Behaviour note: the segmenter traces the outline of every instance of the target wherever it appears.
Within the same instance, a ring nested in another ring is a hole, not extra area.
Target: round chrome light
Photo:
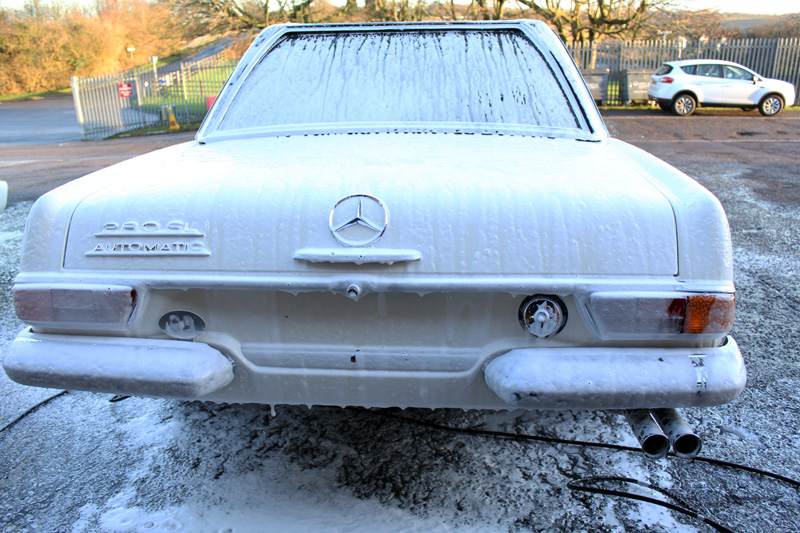
[[[188,311],[182,311],[178,310],[169,312],[163,315],[159,320],[159,328],[170,337],[181,340],[192,340],[205,330],[206,326],[204,320],[196,314]]]
[[[534,295],[526,298],[521,304],[518,315],[521,326],[529,333],[539,338],[544,338],[552,336],[560,332],[566,324],[567,318],[567,310],[562,300],[554,295]]]

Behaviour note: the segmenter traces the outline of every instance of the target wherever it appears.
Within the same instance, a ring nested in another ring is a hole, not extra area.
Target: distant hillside
[[[719,14],[723,17],[720,21],[722,29],[730,34],[729,37],[740,38],[787,38],[800,37],[800,10],[798,13],[779,15],[754,15],[734,13],[730,14]]]
[[[780,20],[782,16],[768,15],[731,14],[722,14],[726,18],[722,21],[722,25],[726,30],[743,31],[747,31],[762,26],[772,24]]]

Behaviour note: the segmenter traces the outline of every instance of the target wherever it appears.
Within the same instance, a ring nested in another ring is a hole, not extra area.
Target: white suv
[[[698,106],[740,107],[744,109],[758,108],[762,115],[773,116],[777,114],[787,105],[793,105],[795,98],[795,88],[792,84],[780,80],[765,78],[738,64],[726,61],[710,60],[681,60],[665,62],[651,78],[651,84],[648,93],[649,98],[657,102],[663,111],[672,110],[677,116],[690,116]]]

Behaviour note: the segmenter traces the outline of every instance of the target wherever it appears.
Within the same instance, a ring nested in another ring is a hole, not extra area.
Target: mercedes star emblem
[[[387,209],[380,200],[372,196],[364,194],[357,194],[345,197],[338,201],[331,211],[329,219],[329,227],[335,238],[341,244],[352,247],[367,246],[377,241],[384,233],[388,224],[389,217]]]

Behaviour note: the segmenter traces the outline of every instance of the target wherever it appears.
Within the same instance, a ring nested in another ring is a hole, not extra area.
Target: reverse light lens
[[[656,294],[596,293],[589,297],[587,309],[600,337],[604,339],[634,339],[679,338],[685,335],[695,335],[707,338],[721,338],[732,329],[735,316],[735,298],[733,294],[726,293],[702,294],[677,294],[672,293]]]
[[[555,295],[534,295],[526,298],[521,304],[518,315],[521,326],[529,333],[539,338],[545,338],[558,334],[565,326],[567,319],[567,310],[562,300]]]
[[[22,321],[34,325],[44,325],[52,327],[63,326],[106,329],[110,327],[125,327],[135,305],[136,292],[133,288],[125,286],[91,285],[76,285],[68,287],[56,287],[36,284],[17,287],[13,288],[13,295],[16,314]]]

